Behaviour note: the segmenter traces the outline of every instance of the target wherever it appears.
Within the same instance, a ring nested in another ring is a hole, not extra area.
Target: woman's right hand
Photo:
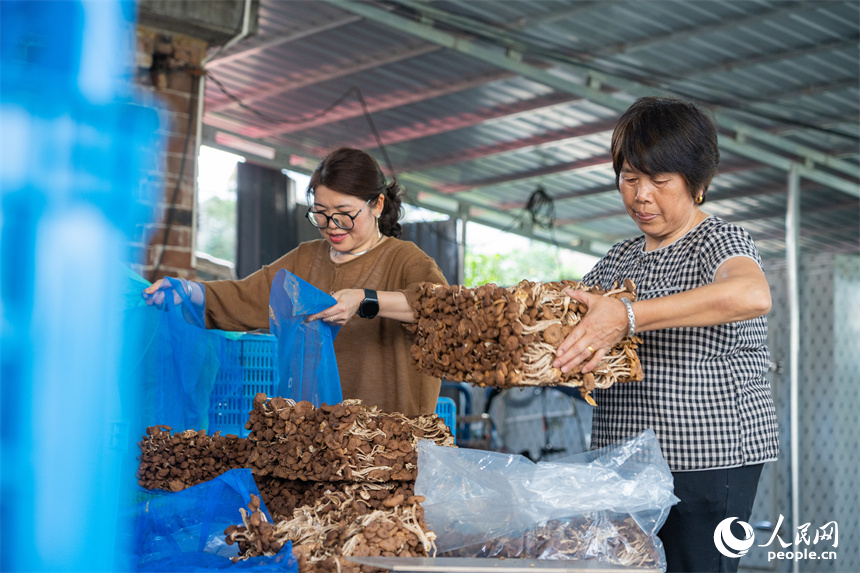
[[[147,305],[154,306],[161,308],[164,304],[165,295],[164,291],[172,287],[166,276],[165,277],[153,283],[150,286],[143,290],[142,295]],[[174,297],[178,297],[178,294],[174,293]]]
[[[628,326],[626,308],[622,302],[613,298],[574,289],[569,289],[564,292],[573,300],[585,304],[589,310],[559,346],[553,366],[566,372],[579,370],[584,373],[592,371],[600,361],[626,334]]]
[[[169,277],[164,277],[143,290],[142,295],[147,305],[155,306],[160,309],[164,306],[166,293],[172,291],[174,305],[182,305],[183,298],[188,298],[192,305],[196,307],[200,307],[201,311],[205,300],[205,291],[202,284],[184,279]],[[186,296],[184,297],[173,287],[172,281],[178,282],[181,288]]]

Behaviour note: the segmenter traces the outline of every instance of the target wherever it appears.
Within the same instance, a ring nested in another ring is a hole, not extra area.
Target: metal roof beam
[[[246,105],[316,84],[354,74],[364,71],[420,56],[440,50],[441,46],[430,44],[420,46],[392,52],[388,50],[385,54],[375,54],[369,58],[359,61],[353,61],[342,67],[327,70],[297,78],[282,78],[269,83],[267,88],[247,92],[237,97]],[[217,113],[227,109],[233,109],[240,106],[237,102],[230,100],[223,103],[207,107],[207,113]]]
[[[609,245],[615,243],[615,238],[604,233],[588,230],[570,230],[557,228],[544,229],[527,224],[521,225],[513,225],[522,214],[516,216],[512,213],[503,211],[492,205],[481,204],[453,196],[440,194],[424,182],[411,178],[408,174],[399,179],[410,192],[410,204],[415,199],[419,200],[423,207],[454,216],[462,216],[463,212],[468,213],[468,220],[524,237],[549,243],[594,255],[602,255],[606,252],[592,250],[593,245],[592,241]],[[445,209],[439,202],[454,201],[458,207]],[[420,195],[427,195],[423,200]]]
[[[770,19],[787,14],[791,14],[804,9],[810,8],[816,3],[807,1],[784,4],[779,8],[734,18],[721,18],[717,23],[677,31],[669,34],[652,36],[640,41],[620,44],[594,52],[594,57],[605,57],[620,54],[630,54],[669,42],[686,40],[692,37],[701,37],[707,34],[732,29],[749,23],[766,19]]]
[[[628,0],[601,0],[592,2],[579,0],[570,7],[561,7],[541,15],[520,20],[515,26],[515,28],[523,28],[529,26],[538,26],[569,18],[578,14],[591,10],[591,9],[605,4],[626,2]]]
[[[853,250],[848,251],[856,254],[857,250],[857,244],[856,239],[844,239],[844,237],[852,235],[857,236],[858,228],[856,224],[835,227],[831,226],[807,225],[802,224],[799,230],[801,240],[828,235],[832,235],[836,238],[829,238],[826,242],[828,247],[834,243],[838,244],[844,242],[853,243]],[[785,229],[766,232],[750,232],[756,241],[778,240],[785,237]],[[784,223],[784,214],[782,217]]]
[[[510,74],[496,71],[453,82],[437,87],[413,91],[400,90],[367,102],[368,113],[377,113],[385,110],[416,103],[430,99],[440,97],[481,86],[496,80],[510,77]],[[302,122],[299,116],[295,122],[285,122],[262,128],[249,127],[246,134],[253,137],[266,137],[292,133],[349,119],[362,116],[364,112],[359,102],[349,105],[343,105],[322,117]]]
[[[614,187],[598,187],[574,192],[570,192],[557,194],[551,197],[554,202],[558,203],[562,201],[574,200],[595,195],[612,193],[617,195],[618,189]],[[754,161],[742,161],[740,162],[735,162],[720,168],[717,177],[750,170],[770,167]],[[721,190],[714,189],[710,193],[722,193]],[[758,191],[749,193],[751,195],[758,194]],[[504,206],[517,206],[505,203]],[[785,189],[782,185],[781,189]]]
[[[767,187],[754,187],[750,188],[740,187],[727,190],[714,190],[709,192],[708,201],[702,208],[707,211],[707,206],[730,200],[765,195],[785,194],[786,189],[784,184]],[[585,217],[562,219],[557,221],[557,225],[574,225],[605,220],[628,215],[624,208],[610,211],[602,214]],[[851,198],[839,204],[840,206],[849,205],[856,205],[856,199]],[[809,194],[822,190],[823,186],[817,186],[806,190]],[[781,210],[778,215],[773,216],[785,217]],[[766,217],[756,217],[752,219],[761,219]],[[808,210],[804,209],[804,215]],[[616,189],[611,190],[617,193]]]
[[[721,148],[732,153],[753,159],[772,166],[788,171],[795,166],[802,177],[822,184],[856,197],[860,197],[860,185],[852,182],[793,161],[780,155],[764,150],[754,148],[739,142],[735,139],[727,136],[720,135],[719,144]],[[858,168],[854,166],[855,174]]]
[[[215,56],[206,65],[206,69],[211,69],[216,68],[235,60],[242,59],[280,45],[298,40],[309,36],[327,31],[359,21],[362,18],[358,16],[350,16],[345,18],[336,20],[329,21],[323,24],[306,28],[281,36],[269,38],[263,38],[261,42],[221,56]]]
[[[630,103],[608,95],[597,89],[584,84],[578,84],[521,61],[516,57],[505,53],[501,50],[488,48],[468,39],[436,29],[430,25],[393,14],[368,4],[343,0],[324,0],[346,11],[360,15],[368,19],[441,45],[451,50],[463,53],[556,89],[587,99],[614,111],[622,112],[628,108]]]
[[[589,123],[554,131],[545,132],[530,137],[454,152],[431,160],[399,166],[399,170],[403,172],[422,171],[476,160],[488,157],[527,151],[531,149],[543,149],[560,146],[580,138],[612,130],[617,122],[613,121]]]
[[[740,69],[782,60],[798,58],[805,56],[847,48],[856,48],[860,37],[855,36],[847,40],[841,40],[778,52],[772,52],[756,57],[749,57],[724,61],[709,67],[690,70],[680,70],[671,73],[680,77],[673,81],[686,81],[693,78],[720,72],[731,72]]]
[[[809,215],[827,213],[834,211],[843,212],[847,210],[857,213],[860,206],[857,198],[845,198],[845,200],[837,203],[832,203],[820,205],[813,207],[802,207],[801,210],[805,221]],[[784,223],[785,219],[784,212],[780,213],[775,213],[771,210],[758,213],[743,213],[743,218],[733,218],[731,221],[741,226],[745,226],[759,221],[763,221],[771,219],[775,220],[779,220]],[[825,226],[824,231],[832,231],[831,226]],[[820,227],[820,225],[810,223],[809,227]],[[853,228],[856,233],[860,227],[855,225]],[[785,188],[781,191],[785,194]]]
[[[512,103],[482,109],[475,112],[466,112],[452,116],[437,118],[383,132],[379,135],[384,145],[391,145],[449,132],[473,126],[487,121],[516,116],[516,115],[581,100],[581,98],[558,92],[551,93]],[[378,143],[374,137],[366,137],[362,139],[344,143],[344,145],[361,149],[370,149],[378,147]],[[506,76],[511,77],[511,73]]]
[[[611,156],[606,155],[546,166],[536,169],[478,180],[469,181],[462,183],[442,185],[437,187],[438,191],[445,194],[449,194],[513,182],[521,182],[540,178],[552,174],[562,172],[584,172],[611,167]]]
[[[578,95],[606,108],[623,113],[632,102],[601,92],[596,86],[603,84],[611,85],[637,97],[648,95],[675,95],[665,91],[633,81],[594,71],[580,64],[565,60],[565,65],[591,79],[587,84],[580,84],[523,62],[514,55],[480,45],[473,41],[436,29],[429,25],[396,15],[367,4],[340,0],[325,0],[330,4],[368,19],[439,44],[458,52],[464,53],[557,89]],[[850,169],[856,172],[856,166],[842,162],[806,146],[782,140],[778,137],[727,117],[723,114],[716,114],[717,122],[723,127],[737,131],[742,130],[745,138],[755,139],[802,157],[804,161],[813,164],[817,162],[834,169]],[[763,162],[787,171],[798,163],[777,154],[720,136],[720,144],[726,143],[731,152]],[[800,173],[806,179],[819,182],[851,195],[860,196],[860,185],[800,163]]]
[[[511,214],[501,212],[492,205],[485,205],[439,193],[419,177],[406,174],[400,181],[411,190],[406,197],[406,202],[413,205],[454,217],[467,213],[470,221],[532,239],[541,241],[593,255],[602,256],[606,251],[595,251],[589,238],[605,244],[611,244],[612,238],[602,233],[589,232],[586,238],[566,230],[523,229],[511,226]],[[203,125],[202,144],[221,150],[241,155],[254,162],[279,169],[287,169],[307,174],[311,173],[318,163],[305,148],[260,141],[241,134]],[[239,146],[234,147],[225,143],[223,138],[219,138],[219,132],[246,143],[273,149],[271,154],[263,155]]]

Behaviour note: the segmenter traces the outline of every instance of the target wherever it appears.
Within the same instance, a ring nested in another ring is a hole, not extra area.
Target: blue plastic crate
[[[439,397],[437,403],[435,411],[436,415],[440,417],[451,430],[452,436],[456,437],[456,406],[453,399],[446,397]]]
[[[276,394],[279,382],[279,372],[277,366],[277,339],[273,335],[255,334],[247,334],[235,340],[226,340],[226,358],[217,375],[210,400],[209,433],[220,431],[224,434],[234,434],[245,438],[249,432],[244,426],[253,407],[253,400],[256,393],[263,392],[270,397]]]

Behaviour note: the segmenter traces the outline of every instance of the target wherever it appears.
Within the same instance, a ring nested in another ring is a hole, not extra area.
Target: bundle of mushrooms
[[[230,525],[224,532],[228,543],[239,543],[239,560],[259,555],[275,555],[288,540],[292,543],[302,573],[344,572],[369,573],[372,569],[344,560],[344,556],[427,556],[435,552],[435,535],[426,528],[421,496],[414,495],[414,482],[417,472],[417,442],[427,438],[438,445],[455,446],[454,439],[445,423],[435,414],[411,417],[396,413],[384,413],[355,399],[321,407],[258,393],[245,428],[251,431],[247,439],[189,430],[171,435],[169,426],[150,426],[140,443],[141,453],[138,474],[140,486],[178,491],[213,478],[233,468],[251,468],[262,497],[275,522],[269,523],[260,508],[261,500],[254,495],[248,511],[240,507],[242,525]]]
[[[227,544],[239,543],[240,557],[233,558],[234,562],[254,556],[276,554],[287,541],[291,541],[301,573],[366,572],[368,568],[340,558],[344,556],[378,556],[423,557],[435,554],[435,535],[427,529],[420,503],[424,497],[405,494],[404,487],[392,484],[351,484],[339,490],[329,491],[316,504],[297,507],[289,518],[270,523],[259,509],[259,499],[253,496],[248,511],[241,509],[243,525],[231,525],[225,531]]]
[[[137,474],[139,486],[149,489],[162,489],[175,492],[212,479],[231,469],[246,467],[247,459],[251,446],[246,440],[231,434],[223,436],[218,432],[210,437],[205,430],[188,430],[171,435],[172,427],[160,425],[147,428],[146,435],[138,443],[141,452]]]
[[[417,442],[421,439],[428,439],[439,445],[453,446],[455,442],[446,424],[435,414],[410,418],[398,413],[384,413],[375,408],[363,406],[359,400],[346,400],[339,404],[317,408],[308,402],[298,402],[278,397],[269,400],[265,394],[256,395],[246,428],[252,431],[247,439],[256,445],[248,458],[248,465],[256,475],[296,480],[334,482],[339,481],[364,482],[410,481],[415,479],[417,470]]]
[[[435,535],[427,529],[420,503],[425,498],[414,495],[414,482],[417,472],[417,441],[428,439],[439,445],[454,446],[454,440],[447,426],[435,415],[409,417],[396,413],[384,413],[373,407],[364,407],[359,400],[346,400],[339,404],[315,408],[312,404],[256,394],[246,427],[250,432],[248,442],[255,444],[247,460],[276,523],[268,523],[259,508],[259,500],[252,502],[249,512],[242,509],[242,525],[229,526],[225,531],[228,543],[239,543],[240,555],[236,560],[262,555],[275,555],[288,540],[292,543],[302,573],[367,570],[342,558],[346,556],[427,556],[435,552]]]
[[[385,503],[389,498],[398,499],[408,499],[414,495],[414,482],[410,481],[375,483],[325,482],[294,480],[287,480],[270,476],[256,476],[255,480],[266,507],[276,521],[289,520],[296,509],[305,506],[315,506],[325,502],[326,498],[332,495],[346,495],[354,500],[353,509],[360,514],[385,507]]]
[[[412,303],[416,319],[412,326],[414,337],[411,353],[421,371],[440,378],[502,388],[547,385],[576,387],[588,402],[595,405],[590,393],[595,388],[607,388],[616,383],[643,379],[643,372],[636,350],[642,339],[627,336],[607,353],[594,371],[583,374],[578,369],[565,373],[552,366],[557,348],[587,311],[587,306],[571,299],[564,291],[569,288],[609,297],[635,299],[635,284],[628,278],[608,291],[573,281],[542,283],[523,281],[514,287],[505,288],[490,284],[472,288],[425,283],[419,284],[419,297]]]

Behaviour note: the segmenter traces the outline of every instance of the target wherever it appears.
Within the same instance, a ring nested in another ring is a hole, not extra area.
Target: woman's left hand
[[[319,313],[312,315],[307,318],[308,322],[315,320],[322,320],[328,323],[335,325],[343,326],[357,313],[359,305],[364,299],[365,295],[363,289],[344,289],[331,294],[337,300],[336,304]]]
[[[584,303],[588,308],[585,315],[558,347],[553,367],[559,368],[566,373],[579,367],[583,373],[592,371],[603,357],[626,335],[628,328],[627,312],[624,303],[613,298],[589,293],[581,290],[565,290],[566,294],[576,301]]]

